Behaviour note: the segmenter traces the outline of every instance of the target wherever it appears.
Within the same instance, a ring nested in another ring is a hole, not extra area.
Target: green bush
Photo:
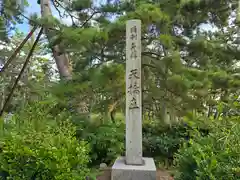
[[[89,155],[88,157],[89,150],[88,145],[83,141],[78,141],[75,136],[76,131],[74,127],[67,119],[61,121],[62,115],[54,117],[47,113],[47,108],[43,105],[36,103],[26,107],[25,111],[22,111],[13,117],[11,121],[6,124],[0,139],[1,150],[0,155],[0,170],[2,179],[12,179],[16,180],[31,179],[74,180],[84,180],[90,170],[87,167],[89,160]]]
[[[98,165],[103,162],[109,164],[113,163],[118,156],[123,155],[124,157],[125,143],[125,124],[120,120],[113,124],[110,120],[106,120],[105,123],[99,125],[99,123],[89,123],[89,120],[83,120],[80,118],[74,121],[76,125],[77,123],[79,128],[78,135],[80,139],[82,138],[89,142],[91,151],[90,154],[92,165]],[[181,125],[175,126],[171,128],[167,127],[160,127],[157,125],[149,125],[143,124],[143,152],[144,156],[149,157],[147,156],[154,157],[155,160],[160,161],[167,160],[172,165],[173,157],[174,153],[178,151],[179,147],[186,136],[187,129]]]
[[[175,179],[184,180],[234,180],[240,180],[240,125],[239,123],[227,125],[231,122],[228,122],[228,124],[215,125],[215,127],[210,134],[204,137],[202,136],[197,136],[189,141],[189,144],[185,143],[183,147],[179,151],[176,156],[176,166],[179,172],[179,173]]]
[[[109,164],[113,163],[118,156],[123,155],[124,150],[125,148],[124,143],[125,145],[124,133],[125,125],[122,123],[116,123],[116,124],[109,121],[108,122],[98,126],[91,125],[93,126],[88,127],[88,131],[84,131],[85,136],[85,140],[89,142],[91,151],[90,154],[92,165],[99,165],[100,163],[104,163]]]
[[[153,157],[158,165],[164,163],[166,168],[172,165],[173,163],[174,154],[177,152],[181,144],[187,139],[188,139],[188,128],[183,126],[182,124],[178,124],[171,127],[167,126],[168,125],[163,126],[157,125],[144,125],[143,128],[143,152],[144,156],[149,157],[147,156]]]
[[[72,119],[74,123],[78,128],[78,135],[79,139],[84,139],[89,142],[91,151],[90,153],[91,161],[92,165],[98,165],[103,162],[109,164],[113,163],[116,158],[121,155],[125,156],[124,155],[125,146],[125,124],[120,119],[114,123],[109,120],[105,120],[103,124],[99,123],[99,119],[95,118],[94,123],[93,121],[89,122],[89,119],[85,119],[78,116]],[[180,146],[187,137],[188,139],[188,133],[189,127],[185,127],[183,124],[179,124],[172,127],[167,126],[163,126],[148,124],[143,124],[143,153],[145,157],[153,157],[158,162],[162,162],[169,163],[166,165],[172,165],[174,155],[178,150]]]
[[[78,115],[72,118],[72,122],[77,126],[77,137],[80,139],[84,139],[89,142],[91,151],[90,154],[91,161],[91,165],[97,166],[101,163],[111,164],[118,156],[123,155],[124,157],[125,131],[125,125],[123,121],[122,122],[122,117],[117,120],[116,123],[112,123],[111,120],[107,120],[101,121],[98,117],[94,116],[94,120],[84,117]],[[179,147],[184,143],[182,142],[188,141],[191,135],[190,131],[193,130],[192,126],[187,126],[183,123],[176,124],[171,127],[168,125],[164,125],[160,124],[156,119],[153,123],[143,123],[143,155],[146,157],[153,157],[158,165],[164,164],[165,168],[173,165],[174,154],[178,151]],[[207,127],[201,127],[202,134],[207,133],[203,131],[208,131]],[[198,126],[201,123],[197,123]]]

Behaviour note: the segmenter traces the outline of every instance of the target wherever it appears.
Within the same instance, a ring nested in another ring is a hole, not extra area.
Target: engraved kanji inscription
[[[137,31],[137,27],[135,26],[133,26],[130,30],[131,33],[135,33],[136,35]]]
[[[140,107],[137,105],[137,101],[135,97],[134,96],[130,102],[129,109],[137,109]]]
[[[130,36],[131,40],[137,40],[137,34],[131,34]]]
[[[136,59],[137,58],[137,54],[136,45],[135,43],[132,43],[131,48],[131,56],[129,56],[133,59]]]
[[[126,22],[126,57],[125,55],[126,61],[126,77],[125,75],[126,83],[125,89],[126,97],[126,118],[126,147],[125,160],[127,165],[143,165],[142,150],[142,88],[141,79],[142,75],[141,73],[142,69],[141,56],[142,55],[141,34],[142,27],[141,24],[141,20],[135,19]]]
[[[130,29],[131,35],[130,36],[131,40],[135,40],[133,39],[137,40],[137,28],[138,27],[134,26]]]
[[[135,78],[136,79],[140,79],[140,77],[138,75],[138,70],[136,69],[132,69],[130,72],[128,79],[129,78],[130,79]]]
[[[139,108],[139,105],[137,103],[136,97],[140,92],[140,86],[138,84],[138,79],[140,79],[139,75],[138,74],[138,70],[136,69],[132,69],[130,72],[129,77],[127,78],[129,78],[131,83],[130,84],[128,88],[128,93],[133,96],[130,102],[129,109],[134,109]]]
[[[132,42],[131,46],[131,50],[136,50],[136,43]]]
[[[137,84],[136,80],[133,85],[131,83],[130,86],[128,88],[128,93],[132,95],[135,94],[139,94],[140,92],[139,88],[140,88]]]

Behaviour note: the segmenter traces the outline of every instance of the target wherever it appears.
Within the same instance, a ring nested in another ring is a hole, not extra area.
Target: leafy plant
[[[76,130],[74,126],[66,118],[63,122],[60,118],[64,117],[60,114],[58,116],[54,117],[47,113],[47,109],[43,109],[47,105],[37,102],[28,106],[27,106],[25,110],[20,112],[12,117],[12,119],[8,122],[6,127],[3,131],[0,140],[1,147],[0,158],[0,166],[1,178],[18,180],[23,179],[52,179],[58,180],[62,179],[77,180],[83,180],[90,171],[87,167],[89,160],[89,148],[86,142],[77,140],[75,136]],[[31,112],[31,116],[26,116],[27,112]]]
[[[240,144],[240,124],[228,122],[227,124],[221,124],[215,125],[215,129],[209,135],[204,137],[198,136],[190,140],[189,144],[185,143],[183,147],[179,151],[176,156],[176,166],[178,169],[179,173],[176,179],[187,180],[207,179],[214,180],[220,179],[225,180],[235,180],[239,179],[239,166],[240,158],[239,154]]]
[[[85,140],[89,142],[90,146],[91,149],[90,154],[92,165],[99,165],[100,163],[104,163],[109,164],[114,162],[117,157],[121,155],[124,151],[124,142],[125,144],[124,137],[124,129],[125,127],[123,123],[117,123],[115,124],[108,121],[108,122],[105,123],[101,125],[97,126],[92,125],[88,127],[88,130],[85,129],[84,133],[85,135]]]
[[[151,125],[150,126],[144,125],[143,130],[143,150],[144,156],[148,157],[149,156],[154,157],[155,160],[158,165],[163,163],[164,161],[165,167],[167,167],[173,163],[173,159],[174,155],[178,150],[181,145],[188,137],[188,131],[189,129],[185,127],[181,124],[177,124],[170,128],[169,126]]]

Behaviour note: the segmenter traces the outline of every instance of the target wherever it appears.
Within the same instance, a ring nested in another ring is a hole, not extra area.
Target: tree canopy
[[[239,178],[239,142],[240,92],[240,2],[236,0],[139,0],[135,1],[117,0],[100,1],[96,0],[33,0],[39,11],[29,14],[28,10],[33,1],[21,0],[2,0],[0,6],[0,64],[1,70],[29,32],[17,28],[19,24],[37,29],[23,46],[5,71],[0,72],[0,106],[2,110],[25,61],[32,48],[40,28],[44,30],[27,66],[0,120],[0,177],[16,179],[32,179],[49,177],[61,180],[64,176],[71,180],[83,179],[102,162],[111,165],[117,156],[124,154],[125,83],[126,55],[126,21],[132,19],[140,19],[142,24],[141,29],[142,56],[143,132],[143,156],[153,156],[158,166],[162,163],[169,164],[179,173],[178,178],[182,180],[209,179],[213,180],[222,177],[230,177],[234,180]]]
[[[181,1],[177,0],[169,4],[168,1],[147,1],[143,0],[133,3],[126,1],[109,1],[101,4],[88,0],[84,1],[76,0],[68,2],[53,0],[51,7],[56,9],[60,17],[68,16],[73,21],[71,25],[63,24],[53,16],[34,18],[29,22],[44,25],[52,35],[48,36],[49,44],[44,47],[52,49],[56,44],[60,50],[68,55],[69,59],[68,71],[72,73],[73,79],[63,88],[56,93],[61,97],[65,97],[66,92],[70,93],[75,107],[81,106],[78,102],[82,102],[89,111],[99,111],[106,112],[113,107],[124,112],[124,98],[125,34],[125,22],[129,19],[140,19],[142,23],[142,51],[144,111],[153,114],[157,117],[165,119],[171,114],[171,118],[176,119],[183,117],[190,112],[201,113],[210,116],[216,113],[216,105],[222,101],[228,110],[237,99],[239,91],[239,43],[237,39],[238,27],[236,23],[236,13],[238,5],[236,0],[229,1],[225,0],[217,1]],[[10,21],[21,18],[21,14],[8,8],[3,13],[9,13]],[[57,62],[57,67],[61,75],[63,64]],[[41,50],[46,53],[51,51]],[[11,2],[5,0],[6,4]],[[5,28],[9,27],[5,24]]]

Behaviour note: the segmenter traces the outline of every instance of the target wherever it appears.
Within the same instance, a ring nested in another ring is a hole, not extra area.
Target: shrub
[[[74,123],[78,128],[78,136],[80,139],[84,139],[89,142],[91,151],[90,154],[92,165],[98,165],[103,162],[109,164],[113,163],[118,156],[123,155],[124,157],[125,143],[125,124],[120,119],[113,124],[110,120],[106,120],[101,124],[99,119],[96,119],[90,123],[89,119],[85,119],[85,120],[81,117],[76,117],[72,119]],[[171,165],[173,160],[173,156],[175,152],[177,152],[184,139],[188,136],[187,132],[189,128],[179,124],[171,128],[168,126],[163,126],[148,124],[143,124],[143,152],[144,156],[148,157],[149,156],[154,157],[155,161],[160,161],[165,160],[165,162]]]
[[[108,121],[108,122],[98,126],[91,126],[89,129],[88,133],[85,134],[85,140],[89,142],[91,150],[90,154],[91,160],[93,165],[99,165],[100,163],[104,163],[109,164],[113,163],[118,156],[123,155],[123,154],[125,147],[124,143],[125,145],[124,133],[125,125],[122,123],[115,123],[117,124]]]
[[[185,144],[179,151],[176,156],[176,165],[178,169],[179,173],[176,179],[183,180],[191,180],[204,179],[215,180],[219,179],[226,180],[235,180],[240,179],[240,130],[240,126],[239,122],[235,124],[225,125],[216,125],[214,129],[209,135],[204,137],[198,136],[190,140],[189,144]]]
[[[99,125],[99,123],[89,123],[89,120],[81,121],[80,118],[77,121],[75,118],[74,122],[82,122],[78,125],[79,129],[78,134],[79,138],[83,138],[89,142],[91,151],[90,154],[92,165],[98,165],[103,162],[109,164],[113,163],[118,156],[123,155],[124,157],[125,143],[125,124],[119,120],[114,123],[113,124],[110,120],[106,120],[105,123]],[[148,157],[149,156],[154,157],[154,159],[158,161],[167,160],[171,163],[173,160],[173,154],[178,151],[179,147],[186,135],[186,129],[180,125],[172,128],[166,127],[162,127],[151,125],[149,126],[145,124],[143,126],[143,152],[144,156]],[[82,127],[83,123],[85,125]]]
[[[42,108],[45,106],[36,103],[34,107],[33,105],[26,107],[25,111],[21,111],[18,115],[13,116],[12,120],[8,122],[7,127],[2,133],[0,140],[1,147],[0,158],[0,170],[2,179],[12,179],[16,180],[29,179],[44,179],[63,180],[61,179],[70,180],[84,180],[89,171],[87,167],[89,159],[88,155],[89,149],[87,145],[84,141],[78,141],[75,137],[75,133],[76,131],[73,125],[66,120],[61,122],[61,115],[54,117],[46,113],[47,109]]]
[[[146,123],[143,127],[143,152],[144,156],[148,157],[149,156],[154,157],[156,163],[162,163],[164,160],[165,166],[165,168],[172,164],[173,162],[174,153],[176,153],[183,142],[188,136],[188,132],[187,134],[188,129],[181,124],[178,124],[174,126],[170,127],[166,125],[165,126],[153,125],[148,125],[147,127]]]
[[[90,153],[91,161],[91,165],[99,166],[100,163],[105,163],[109,164],[113,163],[116,158],[121,155],[125,156],[124,155],[125,146],[125,125],[121,115],[115,124],[108,120],[101,121],[97,116],[94,116],[94,119],[85,118],[78,115],[72,118],[72,122],[77,126],[77,135],[79,139],[84,139],[89,142],[91,151]],[[148,122],[143,124],[143,155],[146,157],[153,157],[158,165],[164,161],[166,167],[170,167],[173,163],[174,155],[182,144],[184,142],[190,138],[190,132],[193,128],[182,123],[176,124],[171,127],[168,125],[160,125],[159,121],[155,120],[153,124]],[[202,131],[206,130],[205,127],[200,129]]]

